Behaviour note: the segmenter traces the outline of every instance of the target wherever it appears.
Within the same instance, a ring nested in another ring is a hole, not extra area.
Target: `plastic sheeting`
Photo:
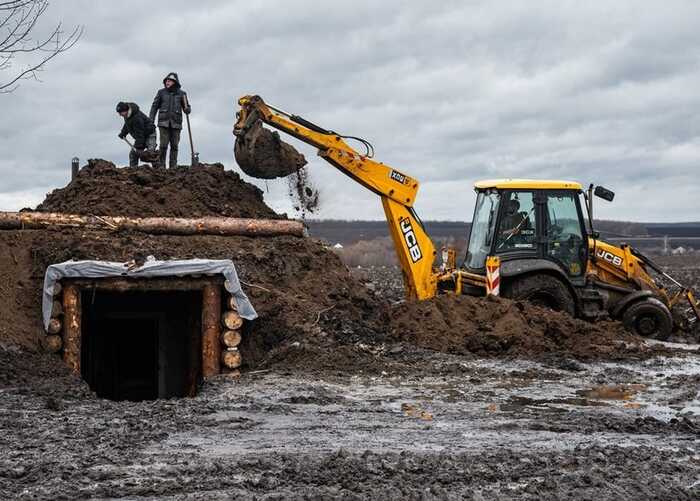
[[[222,274],[225,278],[225,288],[234,297],[238,312],[244,319],[251,320],[257,318],[257,313],[242,289],[233,262],[229,260],[196,259],[159,261],[149,255],[144,264],[139,267],[129,269],[129,263],[122,263],[91,260],[71,261],[50,265],[47,269],[44,280],[42,308],[44,328],[48,329],[54,297],[53,292],[55,283],[64,278],[96,278],[119,277],[136,278],[179,277],[196,274],[209,275]]]

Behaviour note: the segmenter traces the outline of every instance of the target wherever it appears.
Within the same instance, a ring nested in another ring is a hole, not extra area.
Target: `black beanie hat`
[[[128,111],[129,107],[125,102],[119,102],[116,107],[116,111],[119,113],[123,112]]]

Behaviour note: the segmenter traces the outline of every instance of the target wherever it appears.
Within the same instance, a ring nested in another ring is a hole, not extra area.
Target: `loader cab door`
[[[588,249],[586,240],[584,239],[585,231],[578,193],[572,190],[548,190],[543,192],[546,202],[544,212],[543,237],[545,257],[554,261],[562,267],[565,272],[572,278],[582,276],[585,270]]]
[[[539,252],[538,245],[539,212],[537,208],[539,200],[535,191],[503,191],[501,207],[494,245],[494,254],[515,258],[537,257]]]

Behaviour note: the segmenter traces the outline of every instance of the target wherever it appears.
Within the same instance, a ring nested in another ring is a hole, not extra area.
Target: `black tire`
[[[516,278],[506,284],[503,295],[505,297],[517,300],[524,300],[543,307],[549,308],[556,311],[563,311],[574,317],[576,312],[575,302],[567,286],[560,280],[550,275],[544,274],[537,274]]]
[[[622,320],[625,327],[629,330],[642,336],[663,341],[669,338],[673,329],[673,321],[671,313],[664,303],[655,298],[650,297],[634,303],[625,310],[622,316]]]

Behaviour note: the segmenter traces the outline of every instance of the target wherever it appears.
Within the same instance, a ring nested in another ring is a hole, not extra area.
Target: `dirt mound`
[[[0,231],[0,319],[0,341],[36,349],[44,335],[40,320],[41,285],[47,265],[72,259],[96,259],[122,262],[151,255],[159,259],[192,258],[232,259],[245,288],[260,316],[242,346],[245,362],[251,367],[262,361],[271,349],[303,339],[320,346],[324,343],[351,343],[360,339],[381,337],[386,311],[367,289],[353,279],[337,256],[314,240],[294,237],[261,238],[206,236],[174,236],[62,228],[37,231]],[[261,191],[218,164],[168,170],[145,168],[119,168],[103,160],[90,160],[72,183],[49,194],[38,210],[110,215],[147,216],[194,216],[217,215],[260,218],[281,217],[264,204]],[[354,357],[341,355],[335,359],[339,366],[352,363]]]
[[[476,354],[484,356],[507,356],[527,358],[538,358],[550,355],[573,357],[580,360],[645,357],[664,350],[650,348],[643,344],[643,339],[626,331],[621,324],[614,322],[602,322],[594,324],[573,318],[565,314],[541,308],[525,302],[496,298],[478,298],[466,296],[444,295],[429,301],[404,303],[391,309],[392,338],[412,343],[422,347],[453,354]]]
[[[77,178],[65,187],[52,191],[38,207],[37,211],[100,215],[121,215],[137,217],[169,216],[178,217],[220,216],[250,218],[282,218],[263,202],[262,191],[250,184],[243,181],[237,173],[225,170],[222,164],[201,164],[196,167],[181,167],[166,170],[147,167],[129,168],[117,168],[113,163],[99,159],[92,159],[79,172]]]
[[[214,259],[230,259],[234,262],[245,289],[260,316],[255,322],[250,336],[244,339],[242,350],[248,366],[255,366],[273,347],[303,339],[313,343],[325,338],[341,344],[380,337],[387,315],[382,303],[378,303],[367,289],[354,280],[336,255],[314,240],[294,237],[259,238],[245,237],[148,235],[137,233],[113,233],[106,231],[83,231],[76,229],[62,229],[58,231],[0,231],[0,287],[3,293],[0,299],[0,317],[5,320],[0,326],[0,341],[9,340],[24,346],[36,348],[43,335],[40,320],[41,285],[46,266],[70,259],[96,259],[123,262],[138,256],[152,255],[160,259],[204,257]],[[342,357],[335,362],[346,367],[353,363],[352,357]]]

